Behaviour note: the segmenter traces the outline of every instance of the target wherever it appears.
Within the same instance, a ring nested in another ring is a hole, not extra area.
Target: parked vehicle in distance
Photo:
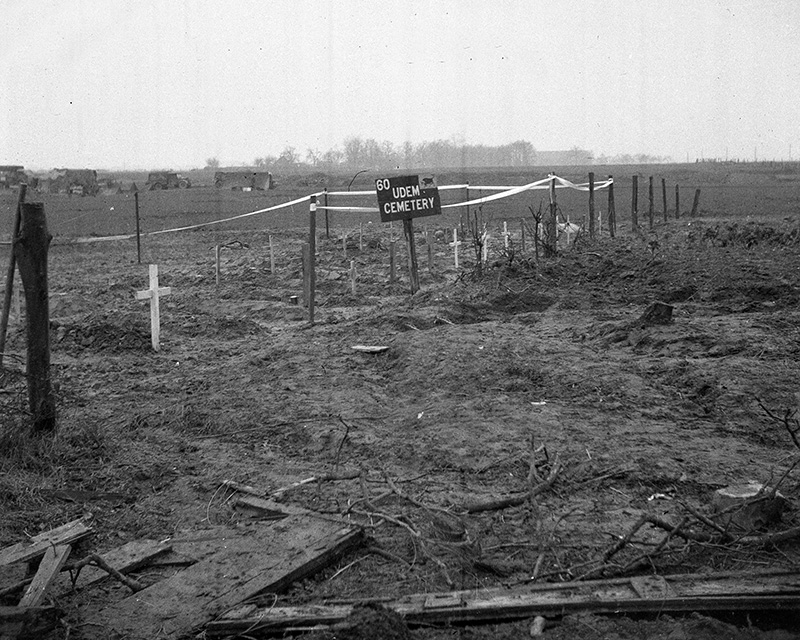
[[[149,173],[146,185],[147,190],[181,189],[185,189],[191,186],[188,179],[175,172],[167,171],[158,171]]]
[[[214,178],[214,184],[217,189],[226,188],[245,191],[274,189],[274,181],[271,172],[245,171],[216,171]]]

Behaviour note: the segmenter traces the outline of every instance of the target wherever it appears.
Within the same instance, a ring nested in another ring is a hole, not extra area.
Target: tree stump
[[[731,525],[746,532],[762,529],[767,525],[780,520],[782,512],[786,505],[786,500],[779,494],[772,495],[770,488],[759,483],[751,482],[746,484],[732,485],[715,491],[712,498],[712,507],[717,514],[716,519],[724,526]]]

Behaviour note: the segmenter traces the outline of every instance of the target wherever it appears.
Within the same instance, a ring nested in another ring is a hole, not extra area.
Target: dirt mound
[[[56,349],[63,349],[68,351],[89,350],[99,352],[145,351],[151,348],[150,330],[141,319],[140,314],[128,314],[111,316],[107,314],[93,314],[85,317],[81,322],[73,323],[51,321],[51,328],[54,332],[53,342]]]

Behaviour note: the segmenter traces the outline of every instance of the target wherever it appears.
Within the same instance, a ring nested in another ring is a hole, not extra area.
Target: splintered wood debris
[[[96,584],[110,575],[136,592],[85,619],[86,632],[104,638],[115,631],[129,638],[178,637],[201,627],[215,616],[264,591],[277,592],[319,571],[362,542],[364,537],[362,528],[309,516],[302,510],[284,508],[282,521],[233,528],[215,527],[182,539],[160,542],[149,540],[131,542],[102,556],[91,554],[79,562],[67,563],[72,543],[93,533],[83,521],[72,522],[0,551],[0,567],[15,567],[3,571],[2,595],[8,596],[26,589],[18,606],[0,607],[0,639],[38,637],[56,627],[63,612],[56,607],[38,606],[48,596],[64,596]],[[179,560],[173,564],[191,564],[171,577],[146,587],[124,575],[149,564],[175,550]],[[39,569],[31,579],[16,565],[39,560]]]
[[[783,571],[759,573],[697,574],[670,576],[651,576],[554,584],[543,584],[512,588],[496,588],[410,595],[393,600],[368,601],[398,613],[409,625],[453,624],[475,622],[500,622],[537,616],[557,616],[576,611],[599,613],[654,612],[662,613],[738,609],[797,609],[800,605],[800,573]],[[248,637],[268,637],[315,628],[328,627],[334,630],[346,627],[346,618],[364,601],[326,605],[313,604],[290,607],[261,607],[245,605],[229,612],[206,626],[206,637],[215,638],[246,632]]]

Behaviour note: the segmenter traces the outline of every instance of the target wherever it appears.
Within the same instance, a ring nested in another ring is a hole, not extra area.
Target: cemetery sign
[[[441,205],[439,193],[433,176],[423,176],[413,175],[377,179],[375,185],[382,223],[397,220],[409,220],[416,217],[441,215]]]

